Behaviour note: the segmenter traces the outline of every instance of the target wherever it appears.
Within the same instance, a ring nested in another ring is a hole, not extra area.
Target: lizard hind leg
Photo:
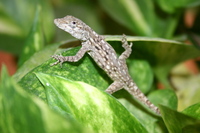
[[[121,82],[115,81],[104,91],[106,92],[110,94],[111,94],[123,88],[123,84]]]
[[[129,57],[132,52],[132,45],[134,44],[130,43],[130,46],[128,43],[125,35],[123,33],[122,42],[122,46],[125,50],[119,57],[119,59],[124,61]]]

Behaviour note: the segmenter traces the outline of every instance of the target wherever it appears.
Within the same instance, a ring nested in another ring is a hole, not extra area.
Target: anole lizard
[[[70,62],[76,62],[80,60],[84,55],[87,52],[94,60],[98,65],[100,67],[105,71],[110,78],[114,81],[106,90],[107,93],[111,94],[123,88],[126,90],[142,103],[146,105],[153,111],[158,114],[160,114],[160,110],[155,105],[150,102],[147,98],[139,89],[135,82],[133,81],[128,72],[128,69],[126,64],[126,60],[130,55],[132,51],[131,46],[132,48],[132,43],[129,45],[124,34],[122,41],[122,45],[125,49],[125,51],[118,57],[115,51],[111,45],[106,42],[103,36],[99,35],[83,22],[80,20],[72,16],[65,16],[64,18],[60,18],[53,20],[56,25],[56,26],[65,31],[69,33],[76,38],[82,41],[82,46],[75,56],[66,56],[56,55],[52,56],[53,58],[57,60],[58,61],[54,63],[51,65],[55,65],[59,63],[62,65],[62,63],[67,61]]]

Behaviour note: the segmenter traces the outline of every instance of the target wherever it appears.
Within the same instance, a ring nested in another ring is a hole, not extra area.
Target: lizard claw
[[[57,65],[59,62],[61,67],[62,67],[62,63],[64,62],[64,59],[62,55],[55,55],[51,56],[51,57],[57,60],[56,62],[50,65],[50,66]]]

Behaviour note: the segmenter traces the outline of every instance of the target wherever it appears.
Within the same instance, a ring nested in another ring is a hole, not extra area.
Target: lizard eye
[[[77,23],[74,21],[72,21],[72,24],[75,25]]]

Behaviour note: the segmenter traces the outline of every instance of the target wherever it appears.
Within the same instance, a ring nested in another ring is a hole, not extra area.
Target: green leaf
[[[185,127],[184,129],[183,127],[183,133],[199,133],[200,129],[200,125],[198,124],[193,124],[195,125],[190,125]]]
[[[117,100],[110,96],[108,94],[82,82],[74,82],[58,76],[53,76],[41,73],[36,73],[37,76],[42,83],[45,87],[47,94],[47,100],[53,100],[48,98],[53,98],[54,103],[53,104],[62,105],[68,106],[72,113],[71,113],[78,121],[91,128],[97,132],[125,132],[129,133],[136,132],[147,132],[145,128],[139,123],[137,119],[126,110]]]
[[[52,56],[58,47],[58,44],[54,44],[46,46],[43,50],[37,52],[32,56],[25,62],[24,63],[21,67],[17,69],[17,71],[13,76],[14,78],[17,82],[30,71],[36,67],[40,65],[45,62],[49,57],[50,59],[50,56]]]
[[[22,45],[21,45],[30,30],[30,28],[32,25],[34,18],[35,12],[38,6],[41,8],[42,24],[46,38],[47,41],[50,41],[53,35],[54,30],[53,23],[53,13],[52,9],[48,0],[41,0],[43,1],[37,0],[1,0],[0,5],[0,19],[3,20],[1,24],[5,28],[1,31],[0,36],[1,43],[7,45],[0,45],[0,49],[2,49],[18,55],[21,51]]]
[[[129,62],[129,71],[131,76],[132,76],[134,81],[135,81],[142,92],[145,93],[149,92],[150,89],[152,85],[153,81],[153,71],[152,71],[150,66],[147,61],[141,60],[133,60]],[[133,52],[134,54],[134,51]]]
[[[36,77],[34,73],[39,72],[41,72],[49,74],[59,75],[63,77],[67,77],[68,79],[78,81],[82,81],[99,88],[98,89],[104,90],[108,87],[110,79],[108,77],[104,72],[100,73],[100,68],[96,66],[95,65],[95,64],[90,57],[86,54],[79,62],[69,62],[63,63],[62,68],[59,64],[54,66],[49,66],[53,63],[57,61],[56,60],[52,58],[49,60],[38,66],[32,70],[27,73],[22,79],[18,80],[20,85],[28,91],[36,95],[42,99],[46,100],[46,95],[43,87]],[[62,51],[64,56],[75,55],[80,48],[81,47],[77,47],[75,48],[66,50],[64,53],[62,49],[60,52]],[[41,51],[38,55],[31,59],[35,62],[41,58],[43,54],[46,56],[46,49],[45,51]],[[24,73],[20,72],[14,77],[17,78],[22,76],[20,74],[24,75]],[[76,42],[69,42],[66,44],[76,44],[80,42],[78,41]],[[31,66],[32,62],[28,62],[31,64],[27,64],[25,65]]]
[[[172,133],[179,133],[183,131],[185,132],[183,133],[187,133],[184,131],[191,131],[192,127],[194,127],[193,131],[195,131],[197,129],[197,125],[200,125],[200,120],[196,119],[181,113],[175,111],[171,109],[164,106],[160,106],[162,105],[159,106],[161,111],[162,117],[164,121],[166,126],[167,126],[169,132]]]
[[[38,5],[37,11],[36,9],[35,19],[31,30],[24,44],[24,47],[22,53],[21,53],[19,58],[18,67],[19,67],[27,60],[36,52],[40,50],[44,47],[45,41],[44,35],[43,34],[41,19],[41,9]]]
[[[165,89],[161,90],[158,90],[153,92],[148,95],[148,99],[153,102],[157,107],[159,104],[164,105],[170,108],[175,110],[177,109],[178,101],[177,97],[174,91],[170,89]]]
[[[195,118],[200,119],[200,103],[196,103],[198,104],[195,104],[189,107],[182,111],[182,113],[183,113],[190,116]]]
[[[147,21],[145,16],[143,16],[148,14],[146,14],[144,13],[140,6],[142,3],[145,9],[146,10],[150,11],[148,15],[153,17],[154,17],[153,13],[151,12],[152,6],[152,2],[148,1],[145,2],[144,0],[138,1],[123,0],[113,1],[101,0],[99,1],[104,9],[115,19],[121,23],[125,26],[126,26],[131,30],[132,30],[140,35],[147,35],[152,36],[153,33],[152,32],[149,26],[149,23],[151,23],[151,21],[149,22]]]
[[[156,1],[163,10],[169,13],[174,13],[178,11],[176,10],[181,10],[179,9],[184,8],[192,6],[196,6],[200,5],[200,1],[198,0],[175,0],[177,1],[169,0],[156,0]]]
[[[179,18],[180,14],[178,13],[171,15],[165,16],[165,18],[161,18],[160,16],[156,14],[154,4],[155,3],[151,0],[121,0],[113,1],[103,0],[99,0],[100,3],[107,13],[112,17],[118,22],[122,24],[130,30],[140,36],[158,37],[171,38],[177,25]],[[165,30],[160,30],[164,28],[165,26]]]
[[[119,99],[120,102],[135,116],[143,126],[147,129],[148,133],[155,133],[157,129],[155,128],[163,128],[162,126],[157,124],[158,121],[162,123],[163,125],[163,121],[159,119],[158,120],[158,116],[155,116],[151,115],[145,111],[144,112],[139,109],[134,103],[134,106],[131,102],[124,99]],[[166,131],[166,129],[162,129],[165,131]]]
[[[65,132],[80,133],[86,132],[90,131],[85,128],[81,127],[79,123],[76,122],[72,119],[68,117],[65,117],[65,119],[50,109],[48,107],[44,102],[37,98],[31,96],[27,93],[13,81],[13,79],[9,77],[5,69],[5,66],[1,72],[0,94],[0,128],[0,132],[3,133],[48,133],[52,132],[57,133],[67,133]]]

